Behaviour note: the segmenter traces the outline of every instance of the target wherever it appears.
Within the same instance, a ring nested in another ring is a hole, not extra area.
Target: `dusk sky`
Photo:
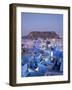
[[[63,35],[63,15],[61,14],[41,14],[37,13],[39,14],[35,13],[28,13],[22,12],[21,15],[21,32],[22,36],[27,35],[31,32],[34,31],[42,31],[40,32],[45,31],[54,31],[61,36]]]

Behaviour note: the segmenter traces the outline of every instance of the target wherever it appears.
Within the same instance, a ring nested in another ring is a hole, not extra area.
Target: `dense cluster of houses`
[[[59,48],[60,46],[62,50],[63,45],[62,47],[63,43],[62,45],[62,39],[47,39],[45,40],[41,38],[37,38],[39,39],[32,39],[34,40],[30,39],[23,39],[22,42],[22,48],[33,48],[33,47],[41,49],[45,49],[51,46],[54,47],[56,46],[57,47],[58,46]]]
[[[56,75],[62,75],[63,73],[63,44],[62,39],[45,39],[45,40],[41,38],[37,38],[39,39],[22,39],[22,77],[35,76],[41,76]]]

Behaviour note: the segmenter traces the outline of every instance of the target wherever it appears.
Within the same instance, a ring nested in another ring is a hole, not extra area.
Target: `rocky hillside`
[[[22,38],[26,38],[33,39],[41,38],[46,39],[46,38],[53,39],[51,38],[60,39],[59,35],[55,32],[53,31],[46,32],[45,30],[45,32],[33,31],[34,32],[30,32],[27,36],[23,36]]]

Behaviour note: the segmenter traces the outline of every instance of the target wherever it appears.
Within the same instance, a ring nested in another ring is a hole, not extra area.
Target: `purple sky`
[[[32,13],[28,13],[22,12],[21,15],[21,32],[22,36],[27,35],[30,33],[28,32],[37,31],[54,31],[61,36],[63,35],[63,15],[61,14],[46,14]]]

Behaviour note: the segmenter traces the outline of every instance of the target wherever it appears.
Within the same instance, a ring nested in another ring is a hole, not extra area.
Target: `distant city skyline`
[[[49,31],[55,31],[58,35],[62,37],[63,35],[63,14],[47,14],[33,13],[28,13],[22,12],[21,15],[21,32],[22,36],[25,36],[29,34],[30,32],[35,31],[45,32],[46,30],[46,32]]]

